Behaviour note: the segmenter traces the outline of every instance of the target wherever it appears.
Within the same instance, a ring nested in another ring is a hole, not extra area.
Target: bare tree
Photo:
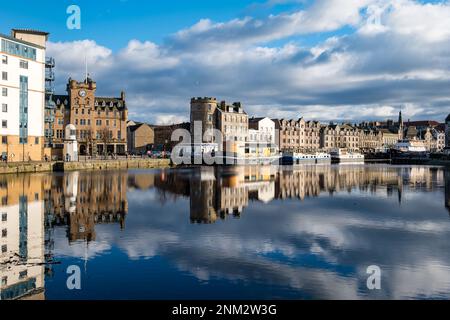
[[[104,145],[104,149],[103,151],[105,159],[107,158],[107,147],[110,142],[111,144],[112,138],[112,133],[109,129],[108,127],[103,127],[100,131],[100,138],[102,142]]]

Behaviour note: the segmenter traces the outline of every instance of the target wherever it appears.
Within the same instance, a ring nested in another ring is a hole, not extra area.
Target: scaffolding
[[[54,121],[55,123],[55,112],[56,106],[53,100],[53,96],[55,91],[54,85],[55,79],[55,75],[54,71],[55,65],[55,59],[51,57],[47,57],[45,63],[45,122],[46,126],[45,131],[45,147],[53,148]]]

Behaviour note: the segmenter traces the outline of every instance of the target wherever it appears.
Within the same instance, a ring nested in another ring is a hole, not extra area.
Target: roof
[[[31,34],[42,35],[48,36],[49,34],[48,32],[40,31],[39,30],[27,29],[14,28],[13,27],[12,32],[18,32]]]
[[[0,33],[0,37],[8,40],[17,42],[28,46],[40,49],[44,49],[46,48],[39,45],[32,43],[19,39],[15,38],[11,36]]]
[[[151,128],[151,126],[145,123],[138,123],[140,124],[133,125],[128,127],[128,128],[130,132],[134,132],[143,126],[149,126],[147,127]]]
[[[123,102],[121,98],[101,97],[95,97],[95,106],[104,107],[111,107],[111,102],[113,107],[115,107],[120,110],[125,109],[126,109],[126,105],[124,100]],[[69,96],[67,95],[53,95],[53,100],[57,106],[62,105],[60,104],[69,105],[70,101]]]
[[[436,121],[426,120],[422,121],[407,121],[409,122],[405,123],[405,126],[410,127],[408,126],[423,127],[434,127],[439,125],[440,123]]]

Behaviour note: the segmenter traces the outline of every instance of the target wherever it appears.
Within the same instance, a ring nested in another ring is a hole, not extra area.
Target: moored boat
[[[337,163],[364,163],[365,159],[364,155],[358,152],[350,151],[346,149],[337,148],[339,149],[334,149],[330,152],[331,156],[332,162]]]

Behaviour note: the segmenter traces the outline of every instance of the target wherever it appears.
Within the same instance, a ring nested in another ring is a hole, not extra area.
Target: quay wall
[[[4,164],[0,165],[0,174],[36,173],[41,172],[59,172],[85,170],[102,170],[125,169],[136,169],[140,168],[144,169],[151,168],[166,168],[171,166],[171,163],[169,159],[130,159],[128,160],[107,160],[71,162],[47,162],[25,163],[18,163]]]

